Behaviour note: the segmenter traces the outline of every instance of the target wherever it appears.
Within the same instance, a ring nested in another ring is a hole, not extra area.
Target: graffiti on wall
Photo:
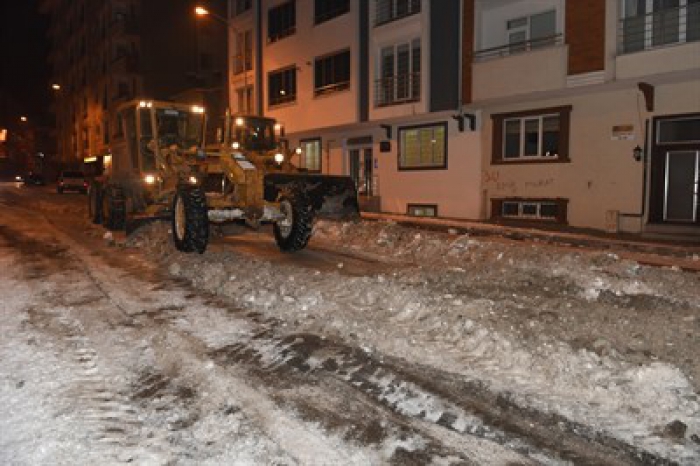
[[[520,190],[528,191],[542,189],[554,186],[556,180],[551,177],[547,177],[532,179],[524,179],[511,176],[507,177],[502,175],[501,170],[484,170],[482,176],[484,186],[492,191],[514,195]]]

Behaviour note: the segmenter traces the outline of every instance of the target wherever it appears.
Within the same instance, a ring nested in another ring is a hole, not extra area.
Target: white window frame
[[[561,144],[561,125],[562,121],[560,113],[548,113],[546,114],[507,118],[503,119],[501,141],[502,139],[502,160],[505,161],[535,160],[540,159],[551,160],[560,158],[560,153],[549,155],[542,153],[543,149],[544,118],[556,117],[559,121],[559,136]],[[519,151],[517,157],[508,157],[506,154],[506,146],[507,124],[513,121],[519,121],[520,127],[520,132]],[[529,155],[525,154],[525,136],[526,138],[525,126],[527,121],[536,121],[538,122],[538,154],[534,155]]]
[[[557,215],[551,216],[546,216],[542,215],[542,205],[555,206],[558,214],[559,205],[557,202],[549,201],[506,200],[502,200],[501,217],[506,218],[539,219],[537,220],[557,220]],[[518,209],[518,213],[514,215],[505,213],[506,205],[515,205]],[[525,206],[534,206],[536,213],[534,214],[525,214]]]
[[[526,42],[520,46],[510,47],[508,52],[515,53],[525,51],[532,48],[532,44],[527,43],[532,40],[531,33],[531,21],[532,17],[554,12],[554,28],[552,38],[558,35],[560,21],[559,18],[559,12],[557,8],[553,8],[535,13],[511,18],[506,20],[506,37],[505,43],[511,46],[511,35],[518,33],[525,33],[525,37],[524,41],[517,41],[514,43]],[[512,28],[508,27],[510,22],[525,20],[524,24]],[[537,46],[537,48],[549,45],[543,42],[542,44]]]

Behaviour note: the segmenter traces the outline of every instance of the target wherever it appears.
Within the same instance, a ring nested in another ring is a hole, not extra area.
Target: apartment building
[[[275,117],[285,125],[290,143],[303,149],[298,164],[310,171],[350,175],[356,180],[364,210],[508,222],[524,222],[630,232],[685,233],[696,236],[700,218],[698,196],[700,125],[700,4],[695,0],[237,0],[231,2],[231,108]]]
[[[480,211],[481,139],[474,126],[474,115],[461,115],[460,74],[461,1],[457,0],[426,1],[414,0],[287,0],[231,1],[232,52],[231,108],[242,113],[250,110],[276,118],[284,124],[290,144],[303,150],[297,163],[308,171],[350,175],[356,180],[363,208],[367,210],[468,218],[478,218]]]
[[[42,0],[41,5],[42,12],[51,16],[50,37],[52,47],[49,60],[53,71],[53,80],[58,86],[55,95],[55,107],[59,158],[65,164],[75,164],[109,152],[111,137],[117,130],[113,111],[121,103],[134,98],[184,101],[190,103],[207,104],[211,107],[227,99],[223,84],[226,74],[226,52],[220,47],[226,38],[227,26],[205,19],[197,19],[189,0]],[[221,2],[220,11],[225,14],[225,2]]]
[[[482,219],[543,221],[617,232],[700,235],[700,213],[698,209],[698,178],[700,158],[700,2],[696,0],[478,0],[465,2],[466,18],[473,15],[473,34],[464,33],[465,59],[465,87],[472,89],[466,107],[483,112],[482,145],[483,150]]]

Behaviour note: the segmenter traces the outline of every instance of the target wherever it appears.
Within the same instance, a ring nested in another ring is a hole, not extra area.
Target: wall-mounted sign
[[[612,131],[611,140],[634,140],[635,138],[634,129],[634,125],[616,125],[612,127]]]

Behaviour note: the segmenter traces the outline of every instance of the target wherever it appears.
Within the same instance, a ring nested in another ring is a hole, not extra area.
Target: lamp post
[[[231,24],[230,20],[209,10],[209,9],[201,5],[197,5],[194,10],[196,16],[201,18],[208,16],[225,25],[233,34],[233,35],[237,45],[239,40],[238,34],[239,30]],[[246,67],[246,62],[247,54],[244,46],[241,54],[236,53],[235,59],[242,64],[241,68],[243,71],[244,89],[248,89],[248,71]],[[227,88],[229,85],[229,77],[235,69],[231,69],[227,75]],[[227,37],[227,50],[230,42]],[[248,112],[252,109],[246,108]],[[234,64],[231,68],[235,68]]]

